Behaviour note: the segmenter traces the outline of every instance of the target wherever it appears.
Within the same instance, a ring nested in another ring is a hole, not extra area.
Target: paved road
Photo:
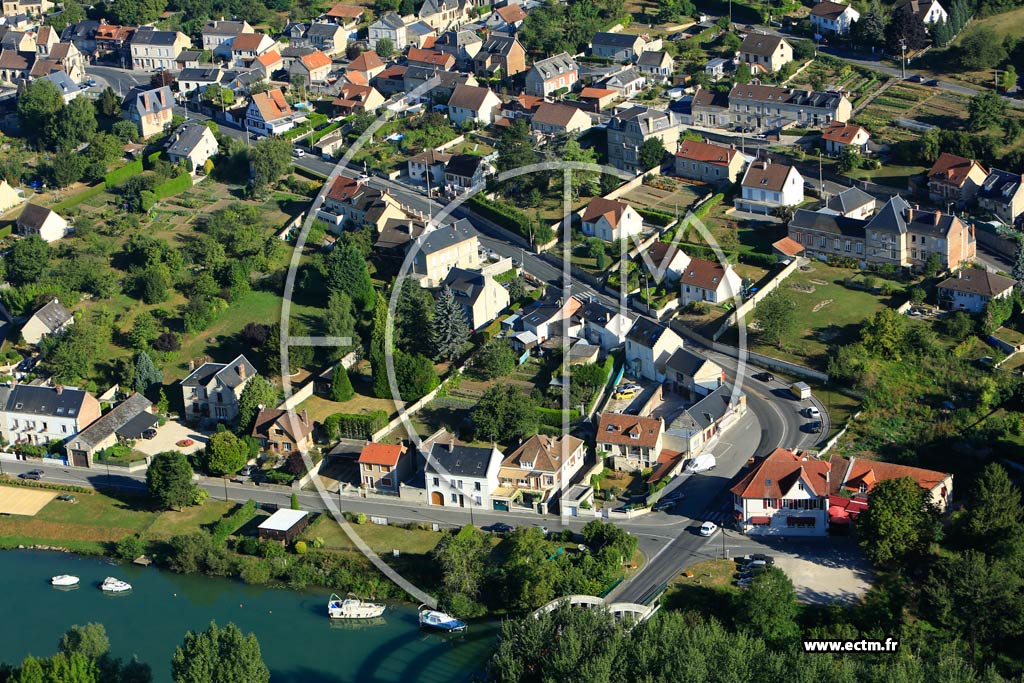
[[[86,69],[86,73],[97,81],[97,87],[103,89],[109,85],[121,98],[137,85],[149,83],[150,74],[141,72],[135,72],[108,66],[89,64]]]

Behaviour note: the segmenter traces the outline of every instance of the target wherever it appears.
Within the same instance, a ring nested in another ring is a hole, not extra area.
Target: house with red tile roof
[[[275,41],[268,35],[261,33],[240,33],[232,40],[231,49],[231,60],[233,65],[237,67],[249,67],[255,59],[275,46]]]
[[[732,184],[738,180],[746,164],[743,155],[733,148],[692,140],[683,140],[675,156],[675,174],[680,177],[712,183],[726,181]]]
[[[485,26],[492,31],[499,31],[513,33],[517,31],[523,23],[526,17],[526,13],[521,4],[510,4],[496,9],[489,15],[485,21]]]
[[[822,139],[825,145],[826,154],[838,155],[847,148],[851,147],[862,153],[867,151],[867,145],[871,134],[863,127],[855,124],[837,121],[833,121],[822,131]]]
[[[373,51],[365,51],[350,62],[345,68],[346,72],[355,72],[363,74],[368,81],[385,71],[386,66],[382,59]]]
[[[594,236],[610,242],[640,234],[642,230],[643,218],[627,203],[596,196],[582,213],[582,232],[588,236]]]
[[[366,111],[373,112],[380,108],[385,102],[385,97],[372,86],[347,83],[342,85],[337,98],[331,102],[340,115],[347,115]]]
[[[332,67],[332,59],[318,50],[301,56],[293,62],[290,71],[291,76],[300,76],[304,78],[307,85],[322,83],[327,79]]]
[[[742,280],[736,273],[730,264],[723,264],[719,262],[696,258],[692,258],[683,270],[679,280],[680,286],[680,307],[684,307],[690,303],[697,301],[718,304],[732,299],[742,291]]]
[[[528,505],[537,512],[549,512],[557,503],[563,489],[569,485],[576,474],[583,466],[586,454],[585,442],[573,436],[553,437],[539,434],[530,438],[504,459],[498,472],[499,486],[492,494],[492,499],[498,503],[504,502],[510,508],[514,505]]]
[[[321,20],[337,24],[348,29],[354,29],[362,20],[368,8],[360,6],[344,4],[336,4],[323,15],[322,14]]]
[[[913,479],[919,486],[930,494],[932,501],[943,512],[952,500],[953,484],[952,474],[920,468],[859,458],[846,459],[833,454],[830,460],[831,468],[831,493],[835,495],[850,495],[863,494],[868,496],[870,502],[870,492],[879,482],[907,477]]]
[[[599,457],[612,458],[614,470],[621,471],[630,471],[656,467],[663,447],[664,421],[660,418],[637,416],[618,413],[603,413],[600,418],[596,435],[596,447]]]
[[[533,132],[549,135],[574,135],[591,128],[591,119],[584,111],[576,107],[563,104],[545,102],[539,104],[531,120],[531,128]]]
[[[414,456],[403,444],[391,444],[368,442],[361,451],[358,460],[360,475],[360,487],[384,493],[397,494],[402,481],[415,470]]]
[[[269,50],[256,58],[252,64],[252,70],[261,74],[264,78],[269,79],[274,72],[282,69],[284,65],[283,58],[277,50]]]
[[[830,463],[777,447],[771,454],[757,462],[743,478],[730,489],[734,497],[734,513],[741,530],[749,535],[825,536],[828,532],[828,514],[830,487]]]
[[[247,130],[267,134],[280,134],[294,127],[299,116],[290,106],[280,88],[276,88],[271,90],[253,95],[246,111],[245,123]]]
[[[612,105],[620,96],[618,91],[608,88],[585,87],[580,91],[579,98],[581,103],[586,105],[590,111],[598,112]]]
[[[457,61],[453,55],[432,50],[426,50],[413,47],[408,50],[407,57],[407,62],[409,66],[437,67],[446,70],[451,70]]]
[[[961,207],[974,200],[988,176],[988,171],[977,161],[949,153],[942,152],[927,175],[929,197],[931,201],[945,205],[948,202],[952,202]]]

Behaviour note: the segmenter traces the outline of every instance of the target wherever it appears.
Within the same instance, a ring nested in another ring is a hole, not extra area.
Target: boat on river
[[[442,611],[431,609],[426,605],[421,605],[419,609],[419,623],[421,627],[430,628],[450,632],[464,631],[467,627],[466,623]]]
[[[80,581],[79,577],[70,575],[58,575],[51,578],[51,585],[58,587],[66,587],[77,586]]]
[[[358,598],[350,597],[343,599],[332,593],[328,603],[328,613],[331,619],[373,619],[381,616],[387,607],[383,604],[364,602]]]
[[[100,587],[102,591],[110,593],[124,593],[132,590],[132,586],[126,582],[113,577],[107,577],[102,583]]]

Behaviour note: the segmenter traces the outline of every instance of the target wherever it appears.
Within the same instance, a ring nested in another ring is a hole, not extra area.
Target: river
[[[170,682],[170,661],[174,650],[182,641],[186,631],[204,630],[212,619],[222,625],[232,621],[245,632],[255,632],[274,683],[395,683],[399,682],[454,683],[469,681],[481,672],[495,643],[496,624],[472,624],[464,634],[427,633],[419,629],[414,607],[407,605],[389,605],[382,624],[358,626],[352,622],[332,623],[325,614],[329,592],[285,590],[248,586],[234,580],[196,575],[185,575],[58,552],[14,550],[0,552],[0,576],[4,577],[2,632],[0,639],[0,662],[18,663],[29,653],[45,657],[55,652],[60,635],[72,625],[98,621],[106,627],[113,654],[126,659],[134,655],[152,667],[156,683]],[[123,595],[105,595],[97,587],[107,575],[131,582],[134,591]],[[55,589],[48,584],[51,576],[68,573],[81,578],[79,588]]]

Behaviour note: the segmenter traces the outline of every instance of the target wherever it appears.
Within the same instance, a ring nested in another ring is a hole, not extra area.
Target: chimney
[[[246,369],[244,363],[239,363],[236,369],[238,374],[240,378],[244,380],[246,377]]]
[[[906,222],[911,223],[913,220],[914,212],[914,208],[912,207],[908,207],[907,212]]]
[[[934,216],[934,223],[936,226],[939,225],[940,221],[941,221],[942,213],[940,209],[936,209]]]
[[[301,420],[303,424],[308,424],[307,411],[308,410],[304,409],[301,416]]]
[[[63,390],[63,385],[59,384],[58,383],[55,387],[55,388],[57,395],[61,395]]]
[[[449,453],[454,451],[455,441],[454,435],[451,435],[449,439],[448,446]]]
[[[194,371],[195,369],[195,361],[191,359],[190,359],[188,363],[188,368],[190,373]]]

